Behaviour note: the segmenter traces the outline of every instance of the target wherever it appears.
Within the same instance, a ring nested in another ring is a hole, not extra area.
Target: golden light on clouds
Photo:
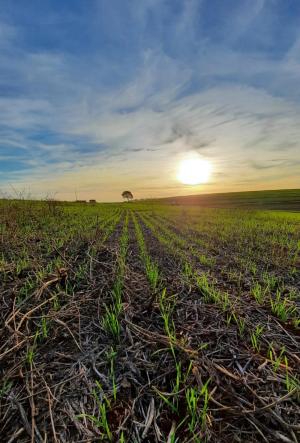
[[[181,161],[177,177],[180,182],[184,184],[190,185],[194,185],[203,184],[208,182],[211,174],[212,169],[212,165],[210,162],[199,157],[194,156],[194,157],[187,158]]]

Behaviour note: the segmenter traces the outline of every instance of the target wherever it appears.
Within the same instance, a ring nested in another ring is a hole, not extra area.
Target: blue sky
[[[142,0],[0,0],[0,188],[3,194],[10,193],[12,188],[29,192],[34,196],[55,195],[59,198],[74,199],[75,191],[83,198],[96,198],[100,200],[117,200],[124,188],[130,188],[137,197],[257,189],[293,188],[300,187],[300,2],[296,0]],[[180,184],[176,179],[176,171],[181,160],[192,153],[197,153],[214,164],[210,183],[192,188]]]

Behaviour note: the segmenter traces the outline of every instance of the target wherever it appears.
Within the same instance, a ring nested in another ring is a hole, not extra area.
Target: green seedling
[[[106,312],[102,320],[102,326],[103,328],[106,332],[111,334],[114,338],[118,340],[120,335],[120,325],[118,317],[119,316],[119,312],[114,309],[114,307],[108,307],[106,304],[105,307]]]
[[[196,284],[202,295],[203,295],[205,302],[215,302],[219,299],[219,295],[218,293],[209,282],[208,280],[208,276],[206,274],[202,274],[201,276],[196,275],[195,278]]]
[[[189,279],[190,281],[190,277],[191,278],[193,274],[193,270],[191,265],[189,264],[191,263],[185,262],[183,268],[182,273],[188,281]]]
[[[153,262],[148,254],[143,235],[140,225],[137,220],[137,219],[133,214],[133,220],[135,228],[136,235],[139,246],[140,252],[141,257],[145,267],[145,271],[147,276],[147,278],[153,291],[157,289],[159,281],[159,270],[157,264]]]
[[[87,418],[97,427],[101,433],[101,439],[104,440],[112,441],[113,437],[111,429],[108,420],[108,411],[110,410],[111,406],[110,402],[107,396],[104,394],[102,386],[100,382],[96,380],[96,388],[92,390],[92,394],[95,400],[96,404],[98,408],[98,415],[86,414],[81,414],[76,417],[81,418]]]
[[[300,383],[299,379],[295,376],[290,375],[289,371],[288,360],[286,356],[284,356],[284,360],[286,369],[285,382],[286,389],[288,393],[295,391],[296,394],[298,399],[299,399],[300,395]]]
[[[293,315],[297,310],[295,305],[290,302],[288,298],[281,298],[281,293],[278,289],[274,300],[272,298],[270,299],[271,309],[274,314],[283,321],[287,321],[287,319]]]
[[[279,354],[277,355],[272,343],[269,346],[268,353],[268,357],[271,361],[273,368],[274,371],[277,372],[280,366],[285,360],[285,349],[284,345],[281,349]]]
[[[240,337],[243,337],[245,330],[246,322],[244,318],[238,317],[238,315],[234,313],[233,312],[232,316],[238,328],[239,333]]]
[[[31,366],[34,360],[35,354],[35,346],[31,346],[33,347],[29,347],[27,351],[26,358],[27,363]]]
[[[47,338],[48,337],[48,333],[47,318],[43,316],[41,322],[41,334],[43,338]]]
[[[263,280],[267,287],[269,291],[270,292],[274,291],[278,285],[278,279],[276,276],[269,274],[266,272],[264,272],[263,275]]]
[[[147,256],[145,260],[145,269],[147,277],[149,281],[150,285],[153,290],[156,290],[159,280],[159,271],[157,266],[155,262],[154,264],[148,256]]]
[[[230,307],[230,301],[228,293],[225,292],[225,293],[220,294],[220,297],[222,309],[225,313]]]
[[[61,306],[60,303],[58,295],[57,295],[53,298],[52,302],[53,308],[55,311],[59,311]]]
[[[260,340],[264,327],[260,325],[257,325],[254,331],[252,332],[250,337],[253,348],[258,352],[259,352],[260,348]]]
[[[215,260],[213,258],[205,256],[206,255],[201,254],[200,256],[199,254],[199,261],[202,265],[211,267],[215,264]]]
[[[126,441],[125,440],[124,431],[122,431],[120,435],[119,442],[120,443],[125,443]]]
[[[203,431],[206,425],[208,407],[209,397],[208,385],[210,380],[208,379],[206,383],[203,386],[200,391],[192,387],[187,389],[185,395],[186,393],[186,399],[187,407],[189,415],[189,424],[188,424],[190,432],[194,435],[195,432],[199,425]],[[200,408],[199,403],[201,399],[203,402],[202,408]]]
[[[189,426],[189,429],[192,434],[194,433],[198,423],[199,415],[198,409],[198,405],[200,398],[200,392],[196,389],[192,387],[187,389],[185,393],[187,406],[190,418],[188,426]]]
[[[300,318],[293,318],[292,322],[294,327],[296,328],[296,329],[300,327]]]
[[[264,289],[257,281],[252,288],[251,291],[251,293],[254,297],[258,304],[263,304],[264,300],[266,295],[267,289]]]

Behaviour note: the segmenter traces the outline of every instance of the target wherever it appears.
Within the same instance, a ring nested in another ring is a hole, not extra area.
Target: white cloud
[[[282,59],[264,56],[258,53],[244,53],[234,46],[244,32],[249,31],[263,13],[265,1],[259,0],[253,2],[244,2],[235,12],[224,28],[228,27],[228,36],[222,45],[206,39],[196,41],[196,12],[201,2],[194,1],[184,2],[182,15],[170,25],[171,38],[183,39],[177,44],[188,53],[189,44],[197,46],[193,59],[174,57],[161,45],[144,45],[140,53],[139,63],[130,78],[117,86],[104,87],[101,81],[103,73],[109,72],[107,61],[95,55],[90,59],[59,52],[27,51],[20,46],[20,30],[0,23],[0,64],[6,68],[1,79],[7,87],[5,96],[0,98],[0,145],[5,147],[9,159],[14,148],[21,148],[29,154],[26,163],[32,169],[10,174],[11,181],[40,188],[72,189],[73,183],[81,182],[88,188],[105,179],[113,190],[120,185],[120,171],[131,175],[133,180],[141,180],[143,175],[149,177],[141,189],[157,187],[156,178],[151,177],[152,172],[162,175],[161,181],[167,189],[174,189],[173,174],[176,163],[185,152],[195,150],[212,159],[215,165],[215,183],[220,187],[222,183],[221,171],[234,183],[247,174],[250,181],[256,177],[263,181],[271,178],[277,166],[285,177],[293,176],[300,154],[298,142],[300,138],[300,110],[297,96],[300,84],[299,45],[300,35]],[[137,2],[132,10],[133,15],[140,18],[140,32],[146,27],[149,8],[158,7],[161,2],[150,0],[146,3]],[[55,134],[58,140],[40,140],[30,137],[38,133]],[[84,143],[102,144],[98,152],[84,150]],[[115,27],[122,20],[121,16],[115,18]],[[98,67],[100,82],[95,81]],[[281,162],[287,158],[296,162]]]

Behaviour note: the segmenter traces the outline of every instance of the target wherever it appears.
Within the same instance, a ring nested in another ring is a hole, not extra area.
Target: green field
[[[210,204],[194,205],[177,199],[113,204],[94,204],[12,201],[0,201],[0,276],[1,282],[0,417],[1,441],[10,442],[187,442],[297,442],[300,434],[300,220],[299,191],[269,191],[264,200],[263,209],[213,208],[204,206],[237,206],[241,194],[226,197],[211,197]],[[244,206],[261,205],[261,194],[249,193]]]
[[[192,195],[188,196],[167,198],[160,200],[168,203],[182,205],[195,205],[204,207],[227,208],[269,209],[274,210],[281,210],[300,211],[300,189],[291,189],[289,190],[274,190],[258,191],[238,192],[224,193],[210,194]]]

